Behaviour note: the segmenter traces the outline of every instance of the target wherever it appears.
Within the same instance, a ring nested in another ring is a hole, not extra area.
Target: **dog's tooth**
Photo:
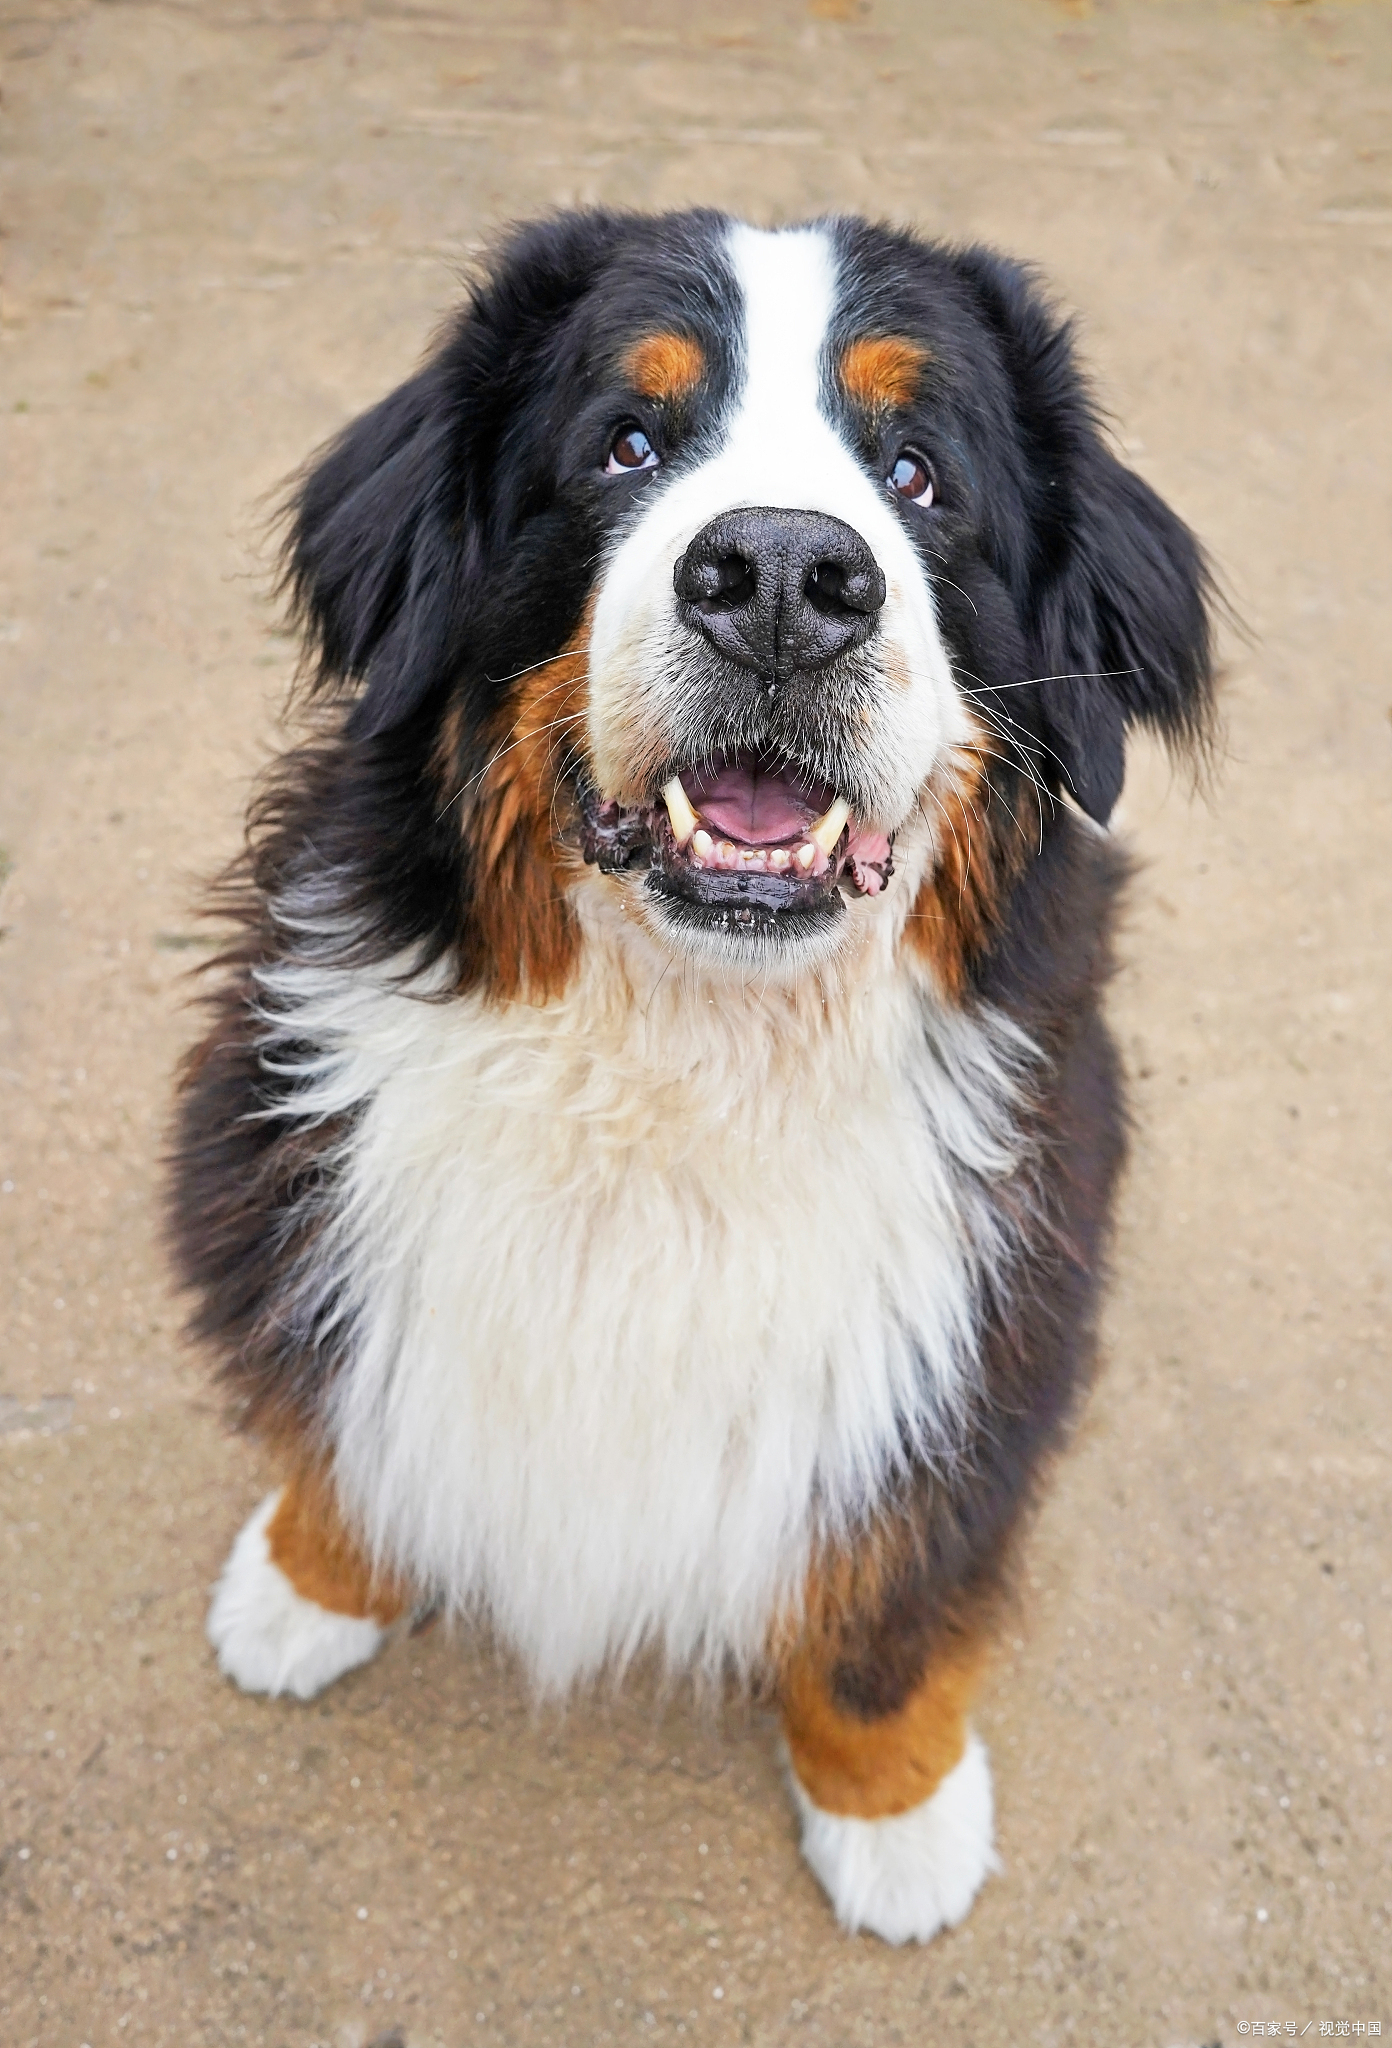
[[[809,838],[830,858],[841,836],[850,814],[850,805],[846,800],[837,798],[824,815],[810,828]]]
[[[694,855],[704,860],[709,858],[713,850],[714,842],[710,834],[703,828],[699,828],[694,831],[691,840],[691,850]]]
[[[798,866],[805,870],[810,870],[816,858],[817,848],[809,841],[804,841],[796,848],[794,857]]]
[[[784,870],[791,864],[792,856],[786,847],[775,847],[770,854],[770,863],[775,870]]]
[[[738,863],[738,855],[735,847],[729,840],[723,840],[717,844],[716,853],[716,858],[720,866],[733,869]]]
[[[661,793],[667,809],[674,837],[678,847],[684,847],[696,831],[698,822],[697,816],[689,801],[679,776],[674,776],[663,788]]]

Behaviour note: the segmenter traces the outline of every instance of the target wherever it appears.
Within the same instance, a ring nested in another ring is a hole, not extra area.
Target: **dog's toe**
[[[375,1620],[334,1612],[302,1597],[272,1559],[266,1533],[281,1496],[275,1492],[264,1501],[239,1533],[214,1593],[206,1628],[223,1673],[249,1692],[312,1698],[339,1676],[371,1659],[385,1639],[386,1632]]]
[[[869,1930],[892,1944],[925,1940],[963,1920],[986,1876],[999,1866],[993,1848],[993,1802],[989,1761],[984,1744],[971,1734],[963,1757],[927,1800],[906,1812],[882,1819],[864,1819],[827,1812],[815,1805],[791,1772],[792,1789],[802,1826],[801,1851],[828,1894],[840,1923],[850,1931]]]

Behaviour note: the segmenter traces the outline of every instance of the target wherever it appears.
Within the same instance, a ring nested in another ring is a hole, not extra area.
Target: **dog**
[[[778,1705],[803,1850],[844,1927],[920,1942],[961,1920],[994,1862],[991,1771],[969,1717],[1027,1509],[1092,1375],[1110,1207],[1126,1141],[1119,1067],[1100,1009],[1126,860],[1108,831],[1131,726],[1201,750],[1212,721],[1212,595],[1202,550],[1182,522],[1108,449],[1068,330],[1027,268],[847,217],[766,231],[709,211],[655,217],[592,210],[515,229],[415,375],[318,453],[287,499],[283,590],[303,634],[307,729],[265,782],[220,901],[237,926],[181,1084],[172,1183],[173,1246],[241,1421],[273,1446],[286,1478],[237,1536],[208,1618],[221,1669],[246,1690],[312,1697],[426,1608],[486,1619],[548,1696],[653,1652],[670,1671],[764,1687]]]

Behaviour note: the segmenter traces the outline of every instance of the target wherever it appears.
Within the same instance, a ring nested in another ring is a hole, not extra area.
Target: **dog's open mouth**
[[[668,779],[654,803],[633,807],[595,801],[584,807],[582,843],[585,858],[607,872],[648,865],[653,889],[688,906],[705,922],[752,927],[841,909],[839,890],[862,896],[879,895],[893,872],[891,841],[884,833],[859,825],[846,799],[796,766],[742,753],[716,758]]]

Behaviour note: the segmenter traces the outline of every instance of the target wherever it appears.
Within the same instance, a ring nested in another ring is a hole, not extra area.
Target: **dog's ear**
[[[1124,774],[1124,733],[1136,721],[1156,731],[1172,746],[1203,746],[1211,721],[1213,664],[1208,572],[1193,534],[1148,485],[1114,458],[1092,428],[1092,445],[1076,452],[1072,480],[1073,506],[1067,559],[1039,595],[1033,639],[1045,725],[1064,785],[1086,812],[1105,825],[1121,792]]]
[[[486,602],[490,569],[512,538],[520,506],[504,501],[495,483],[498,447],[536,386],[536,352],[591,283],[625,227],[622,217],[590,213],[560,216],[515,232],[497,253],[488,279],[447,329],[421,371],[322,449],[296,481],[286,503],[281,585],[304,636],[310,689],[349,700],[348,732],[369,739],[401,723],[453,677],[467,647],[471,620]]]
[[[1125,730],[1135,722],[1152,728],[1174,747],[1202,747],[1211,728],[1213,680],[1212,583],[1202,550],[1192,533],[1147,484],[1120,463],[1106,445],[1090,396],[1076,365],[1070,331],[1045,302],[1030,272],[986,252],[971,251],[962,259],[1001,342],[1018,421],[1030,452],[1024,485],[1035,537],[1020,596],[1049,754],[1042,769],[1099,823],[1106,823],[1122,788]]]
[[[310,683],[318,693],[341,692],[354,698],[348,729],[369,737],[399,722],[431,691],[445,665],[452,621],[458,615],[481,549],[477,528],[468,511],[468,487],[452,459],[449,414],[439,359],[343,431],[305,470],[290,497],[282,574],[294,616],[304,632]]]

